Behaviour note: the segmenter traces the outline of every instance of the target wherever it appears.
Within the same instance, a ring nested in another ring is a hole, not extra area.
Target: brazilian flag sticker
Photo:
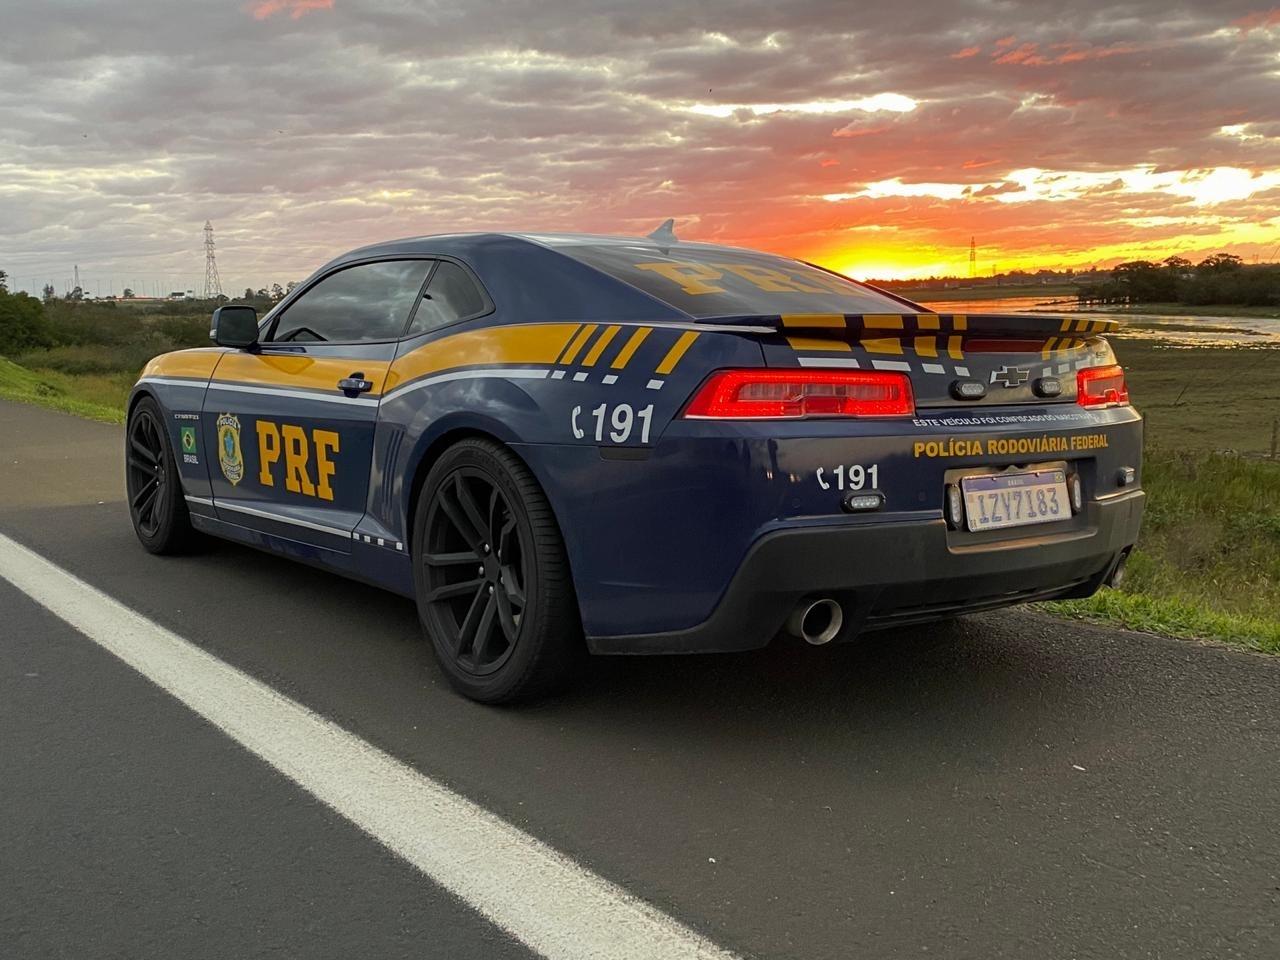
[[[180,441],[183,454],[191,455],[196,453],[197,449],[196,427],[192,426],[182,426],[180,429]]]

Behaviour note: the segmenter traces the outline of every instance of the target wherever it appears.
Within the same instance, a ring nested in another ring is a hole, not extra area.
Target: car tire
[[[431,468],[418,495],[412,540],[412,555],[419,619],[447,678],[458,691],[476,701],[493,704],[528,700],[561,690],[571,681],[585,650],[576,600],[562,535],[545,494],[524,463],[507,447],[486,438],[467,438],[446,449]]]
[[[165,420],[158,403],[148,396],[140,399],[130,412],[125,433],[126,492],[132,523],[139,540],[150,553],[163,555],[188,552],[199,538],[192,525]]]

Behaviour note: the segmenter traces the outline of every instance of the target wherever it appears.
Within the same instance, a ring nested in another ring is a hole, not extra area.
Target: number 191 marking
[[[839,464],[832,471],[835,476],[834,482],[828,482],[824,476],[824,468],[819,467],[815,473],[819,484],[824,490],[829,489],[834,485],[838,490],[860,491],[866,487],[872,489],[878,489],[878,464],[873,464],[866,466],[859,464],[854,464],[847,466]]]
[[[594,419],[594,440],[598,443],[606,442],[606,435],[609,442],[620,444],[626,443],[630,439],[638,421],[639,425],[639,442],[647,444],[649,440],[654,405],[651,404],[643,408],[635,409],[629,404],[620,404],[613,407],[611,414],[608,404],[602,403],[590,411],[589,416]],[[582,413],[581,406],[575,406],[571,413],[571,426],[574,437],[578,439],[585,437],[586,433],[579,424],[579,417]]]

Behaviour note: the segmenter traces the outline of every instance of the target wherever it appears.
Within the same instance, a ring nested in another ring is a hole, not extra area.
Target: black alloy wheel
[[[481,702],[501,703],[534,698],[565,686],[585,649],[576,600],[562,536],[545,495],[525,464],[510,449],[488,438],[464,438],[443,452],[430,469],[418,495],[411,546],[419,617],[449,682],[464,695]]]
[[[131,518],[136,534],[145,548],[154,553],[174,553],[188,548],[194,536],[173,454],[167,438],[160,409],[151,397],[143,397],[131,412],[126,429],[126,492]]]
[[[527,559],[530,552],[508,501],[498,486],[476,468],[463,468],[452,473],[436,492],[427,521],[427,552],[419,559],[425,566],[426,593],[424,600],[448,644],[453,661],[460,670],[481,677],[502,668],[515,650],[526,603]]]
[[[130,424],[128,434],[127,466],[129,503],[135,526],[143,537],[153,538],[163,522],[168,501],[164,488],[167,478],[166,448],[159,426],[150,410],[142,409],[137,412]]]

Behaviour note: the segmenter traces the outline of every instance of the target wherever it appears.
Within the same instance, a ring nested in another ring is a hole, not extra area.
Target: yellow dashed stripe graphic
[[[594,365],[610,342],[621,328],[617,325],[611,325],[605,329],[592,346],[581,364],[585,367],[590,367]]]
[[[582,328],[570,344],[566,352],[562,357],[560,362],[567,365],[573,363],[578,354],[594,332],[598,328],[598,324],[588,324]]]
[[[905,318],[900,315],[863,315],[863,326],[867,329],[899,330],[903,330],[905,326]]]
[[[864,338],[860,343],[866,351],[872,353],[901,355],[903,351],[902,340],[898,338]]]
[[[655,372],[659,374],[669,374],[675,367],[699,335],[697,332],[687,331],[680,336],[657,367]]]
[[[919,356],[936,358],[938,356],[937,345],[937,338],[930,336],[918,336],[914,338],[914,349]]]
[[[624,369],[640,346],[650,333],[653,328],[641,327],[635,331],[614,359],[611,365],[612,369]]]
[[[574,341],[577,335],[583,329],[583,324],[577,324],[573,329],[571,334],[558,355],[555,362],[560,363],[563,359],[569,347]]]
[[[840,314],[785,314],[780,316],[784,327],[832,328],[843,329],[847,326],[845,315]]]
[[[791,336],[787,338],[790,346],[796,350],[810,350],[832,352],[852,352],[851,344],[839,340]]]

